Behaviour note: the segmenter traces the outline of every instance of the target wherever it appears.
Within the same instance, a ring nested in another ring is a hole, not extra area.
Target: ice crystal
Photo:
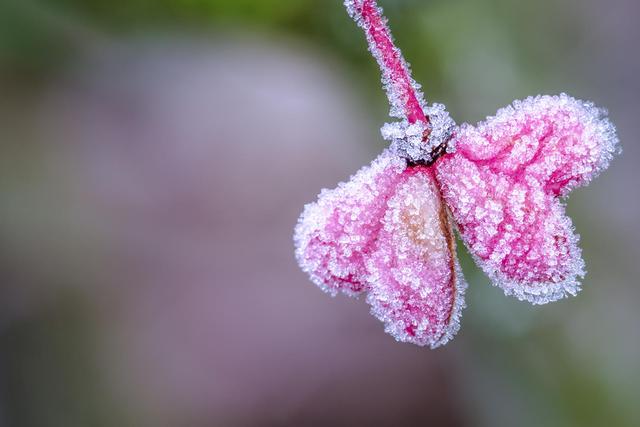
[[[334,295],[339,291],[351,295],[365,293],[373,315],[385,323],[385,330],[398,340],[434,348],[447,342],[457,332],[466,286],[456,258],[452,219],[473,258],[489,277],[509,295],[541,305],[578,292],[585,269],[574,228],[560,199],[575,187],[585,185],[607,166],[614,155],[620,151],[615,129],[601,109],[565,95],[531,97],[504,108],[475,127],[467,124],[457,127],[442,105],[427,106],[399,50],[395,47],[382,12],[373,0],[346,0],[347,10],[366,34],[370,49],[380,66],[393,117],[401,121],[382,126],[381,133],[392,144],[375,161],[333,190],[322,190],[316,202],[306,206],[295,230],[296,256],[301,267],[319,287]]]
[[[450,117],[443,104],[434,104],[426,108],[430,118],[429,123],[420,122],[410,123],[406,120],[401,122],[387,123],[381,129],[382,138],[391,142],[391,149],[399,156],[416,163],[421,162],[429,164],[436,159],[433,154],[435,149],[442,145],[446,145],[448,152],[454,152],[455,145],[449,139],[455,126],[455,122]]]

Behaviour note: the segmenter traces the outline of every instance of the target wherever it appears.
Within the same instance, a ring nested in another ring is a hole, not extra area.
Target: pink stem
[[[408,64],[404,59],[401,52],[394,44],[386,19],[382,14],[382,9],[377,4],[375,0],[345,0],[345,5],[350,15],[365,32],[370,50],[380,66],[384,85],[391,107],[391,115],[398,118],[407,119],[409,123],[423,122],[428,125],[429,117],[423,112],[424,100],[417,84],[412,78]]]

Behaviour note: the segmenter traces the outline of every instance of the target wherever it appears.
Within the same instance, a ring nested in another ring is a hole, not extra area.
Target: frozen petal
[[[440,196],[431,170],[425,167],[406,168],[406,162],[385,151],[371,166],[362,169],[346,183],[342,183],[335,190],[323,190],[317,202],[306,206],[295,231],[296,255],[301,266],[321,288],[333,294],[339,291],[352,295],[368,291],[367,300],[372,307],[372,313],[385,323],[386,330],[398,340],[433,347],[446,343],[459,330],[459,316],[464,304],[465,284],[455,256],[455,243],[449,216]]]
[[[364,257],[372,252],[375,240],[382,226],[381,221],[387,208],[386,204],[406,167],[405,161],[385,151],[367,167],[362,168],[347,183],[341,183],[333,190],[322,190],[317,201],[306,205],[295,229],[294,238],[297,259],[302,269],[309,274],[312,281],[326,291],[335,295],[339,290],[349,294],[356,294],[367,289]]]
[[[454,138],[457,153],[442,158],[436,165],[438,178],[445,199],[450,207],[462,238],[479,265],[505,293],[539,304],[576,294],[580,287],[579,278],[584,277],[584,263],[577,243],[578,239],[558,197],[565,195],[573,188],[587,183],[608,165],[614,154],[619,151],[614,127],[606,118],[603,111],[592,105],[562,94],[558,96],[539,96],[515,102],[476,127],[465,125],[458,129]]]
[[[368,281],[371,285],[367,300],[372,305],[372,313],[385,323],[385,330],[400,341],[429,346],[433,348],[446,343],[459,330],[459,314],[464,305],[464,291],[466,287],[455,254],[455,242],[449,216],[443,204],[431,172],[427,168],[417,167],[408,170],[388,203],[388,209],[382,221],[383,226],[375,245],[375,250],[367,262],[369,274]]]
[[[577,100],[565,94],[554,96],[542,96],[530,97],[499,110],[497,114],[474,127],[467,125],[461,126],[455,138],[456,147],[469,159],[490,167],[494,173],[503,173],[516,177],[525,173],[544,183],[546,192],[564,196],[574,187],[586,184],[601,171],[607,168],[611,159],[619,150],[615,128],[608,119],[605,111],[588,102]]]

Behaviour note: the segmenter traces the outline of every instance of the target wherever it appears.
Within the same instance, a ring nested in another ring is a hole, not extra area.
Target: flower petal
[[[477,126],[463,125],[455,135],[456,153],[443,157],[436,165],[438,181],[465,243],[479,265],[506,294],[538,304],[554,301],[567,295],[575,295],[580,288],[579,278],[584,276],[584,263],[577,243],[578,239],[558,197],[566,195],[574,187],[586,184],[607,166],[618,149],[615,130],[602,111],[591,105],[563,94],[558,96],[540,96],[516,102]]]
[[[294,240],[296,247],[296,257],[302,269],[310,275],[311,280],[324,290],[334,295],[339,291],[354,295],[368,288],[364,258],[373,251],[373,245],[382,226],[381,220],[385,213],[387,200],[393,192],[406,166],[406,162],[385,150],[370,166],[362,168],[347,183],[341,183],[333,190],[324,189],[320,194],[317,201],[306,205],[295,229]]]
[[[388,209],[382,221],[383,225],[375,245],[375,251],[367,261],[368,281],[371,287],[367,299],[372,307],[372,313],[385,323],[386,331],[400,341],[409,342],[419,345],[428,345],[433,348],[446,343],[458,331],[460,311],[464,306],[464,292],[466,286],[455,256],[455,241],[448,213],[442,201],[431,171],[423,167],[415,167],[407,170],[388,203]]]

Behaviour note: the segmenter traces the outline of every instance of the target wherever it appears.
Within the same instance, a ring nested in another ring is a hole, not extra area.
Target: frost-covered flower
[[[447,342],[457,332],[466,286],[456,256],[453,223],[480,268],[506,293],[539,305],[578,293],[585,272],[576,233],[560,199],[577,186],[585,185],[607,166],[619,148],[615,129],[601,109],[567,95],[530,97],[512,104],[476,126],[466,124],[456,127],[441,104],[427,105],[398,49],[394,46],[382,12],[373,0],[346,0],[346,8],[366,34],[371,52],[379,63],[391,107],[391,115],[402,120],[382,127],[383,137],[392,141],[390,148],[336,189],[322,191],[317,202],[307,205],[295,230],[296,255],[300,265],[317,285],[334,296],[338,291],[354,296],[365,292],[373,314],[386,324],[386,330],[398,340],[434,348]]]

